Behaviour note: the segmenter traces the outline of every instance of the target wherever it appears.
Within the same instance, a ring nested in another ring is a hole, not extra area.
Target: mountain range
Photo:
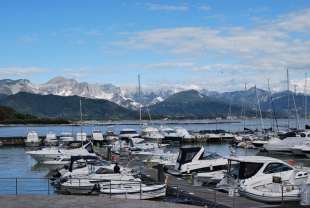
[[[46,83],[40,85],[32,83],[26,79],[14,80],[8,79],[0,80],[0,98],[3,104],[9,101],[4,102],[4,99],[22,92],[31,94],[44,96],[51,95],[57,96],[60,98],[52,98],[57,100],[63,98],[83,97],[82,98],[100,101],[109,101],[130,110],[138,110],[141,105],[144,113],[146,113],[150,110],[151,114],[166,116],[174,115],[183,116],[222,116],[226,115],[231,107],[231,114],[239,116],[242,115],[241,111],[246,108],[249,115],[253,115],[253,112],[258,111],[266,112],[272,109],[279,114],[294,115],[296,111],[303,115],[306,110],[304,110],[305,97],[302,93],[296,94],[286,91],[272,94],[265,90],[259,89],[254,86],[246,90],[220,93],[215,91],[209,91],[205,89],[197,90],[188,90],[181,88],[166,87],[157,89],[141,88],[141,96],[139,96],[139,87],[132,85],[122,86],[118,87],[110,83],[96,84],[89,84],[85,82],[80,83],[72,79],[68,79],[61,77],[55,77]],[[36,114],[33,115],[41,116]]]

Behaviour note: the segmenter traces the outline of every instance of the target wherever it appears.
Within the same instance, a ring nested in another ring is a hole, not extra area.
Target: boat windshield
[[[223,157],[216,153],[212,153],[205,151],[203,155],[199,160],[211,160],[223,158]]]
[[[263,172],[266,174],[275,173],[291,170],[293,169],[293,168],[285,164],[281,163],[270,163],[264,170]]]
[[[114,173],[114,171],[112,170],[100,167],[96,172],[96,174],[107,174]]]
[[[231,164],[230,163],[229,169],[229,173],[233,175],[237,180],[237,178],[241,179],[245,179],[249,178],[253,176],[261,169],[264,164],[262,163],[244,162],[239,162],[241,163]]]

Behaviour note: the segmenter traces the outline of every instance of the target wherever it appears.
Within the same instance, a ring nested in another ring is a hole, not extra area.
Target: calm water
[[[0,194],[15,194],[16,190],[16,179],[18,183],[18,194],[30,193],[49,194],[60,194],[53,187],[49,186],[50,181],[47,179],[56,173],[49,170],[26,154],[26,149],[21,146],[0,146],[0,168],[1,172],[0,181],[0,187],[5,187],[0,189]],[[49,126],[45,127],[1,127],[0,130],[2,137],[19,136],[25,136],[27,132],[32,130],[38,132],[40,136],[44,136],[47,132],[52,132],[58,135],[62,132],[71,132],[75,133],[81,131],[80,127],[76,126]],[[189,124],[183,125],[184,128],[197,131],[207,129],[221,129],[233,131],[237,131],[244,128],[244,124],[242,120],[240,123],[228,124],[209,124],[197,125]],[[181,147],[194,146],[204,146],[207,150],[221,154],[222,156],[226,156],[230,154],[229,144],[226,141],[221,143],[186,144]],[[267,153],[261,153],[255,149],[236,148],[235,150],[237,155],[241,156],[244,155],[261,155],[268,156]],[[94,129],[98,129],[105,133],[107,126],[83,126],[83,132],[90,134]],[[306,158],[301,158],[289,156],[284,156],[275,155],[271,156],[287,161],[289,159],[293,159],[297,161],[297,164],[301,164]],[[115,125],[115,132],[118,133],[123,128],[129,127],[138,130],[140,125],[133,125],[129,126],[123,125]],[[246,127],[254,129],[257,127],[257,120],[246,120]],[[180,146],[173,146],[168,151],[176,153],[179,151]],[[35,190],[30,192],[27,188],[30,184],[37,187]],[[266,119],[264,122],[264,128],[268,128],[271,126]],[[287,125],[287,120],[281,120],[280,125]],[[262,124],[260,120],[260,128],[261,128]],[[182,125],[181,121],[178,126]]]

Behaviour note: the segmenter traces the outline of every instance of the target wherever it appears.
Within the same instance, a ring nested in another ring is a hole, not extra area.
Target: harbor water
[[[55,172],[48,169],[42,164],[37,162],[25,153],[30,150],[23,146],[13,145],[4,145],[0,147],[0,168],[1,170],[0,183],[3,188],[0,189],[0,194],[61,194],[51,185],[51,181],[49,179]],[[44,136],[47,132],[52,132],[59,136],[63,132],[71,132],[74,134],[81,131],[81,126],[16,126],[14,127],[0,127],[1,136],[4,137],[25,136],[28,131],[37,131],[40,136]],[[228,131],[242,131],[244,126],[244,121],[238,121],[234,123],[190,124],[188,120],[185,124],[179,120],[177,124],[168,125],[172,127],[181,125],[188,130],[194,130],[196,131],[210,129],[210,130],[221,129]],[[216,152],[223,156],[227,156],[231,154],[228,141],[223,141],[219,143],[187,143],[182,145],[182,147],[197,146],[204,146],[207,151]],[[240,156],[245,155],[258,155],[269,156],[268,153],[263,153],[255,149],[235,148],[236,154]],[[82,126],[82,131],[90,135],[94,129],[98,129],[105,133],[108,125],[89,125],[85,126]],[[293,159],[297,162],[297,166],[302,164],[306,157],[302,157],[279,155],[273,155],[271,156],[286,161]],[[114,124],[115,129],[115,133],[119,133],[120,129],[125,128],[135,128],[139,133],[139,126],[136,122],[134,125],[122,125]],[[257,120],[247,120],[246,128],[256,129],[257,125]],[[179,152],[180,145],[174,145],[167,150],[174,153]],[[29,185],[37,187],[30,193],[26,190]],[[266,120],[265,123],[265,128],[270,128],[270,121]],[[283,126],[287,125],[287,120],[282,120],[279,124]],[[157,123],[157,129],[161,125]],[[260,130],[262,127],[261,122],[260,124]],[[18,183],[18,188],[15,187]]]

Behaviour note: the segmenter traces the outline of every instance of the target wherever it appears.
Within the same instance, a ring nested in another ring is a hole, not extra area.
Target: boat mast
[[[243,103],[244,101],[243,110],[244,124],[244,134],[245,132],[245,111],[246,101],[245,103],[246,95],[246,84],[245,82],[245,88],[244,95],[244,99]]]
[[[288,95],[287,93],[288,99],[288,132],[290,129],[290,112],[289,97],[289,77],[288,68],[287,71],[287,89],[288,93],[287,91]]]
[[[141,91],[140,84],[140,75],[138,75],[139,90],[139,106],[140,120],[140,133],[141,131],[141,93],[140,89]]]
[[[304,92],[305,100],[305,127],[307,124],[307,73],[305,73],[305,88]]]
[[[83,147],[83,143],[82,130],[82,113],[81,100],[80,101],[80,113],[81,121],[80,125],[81,135],[82,145]]]

